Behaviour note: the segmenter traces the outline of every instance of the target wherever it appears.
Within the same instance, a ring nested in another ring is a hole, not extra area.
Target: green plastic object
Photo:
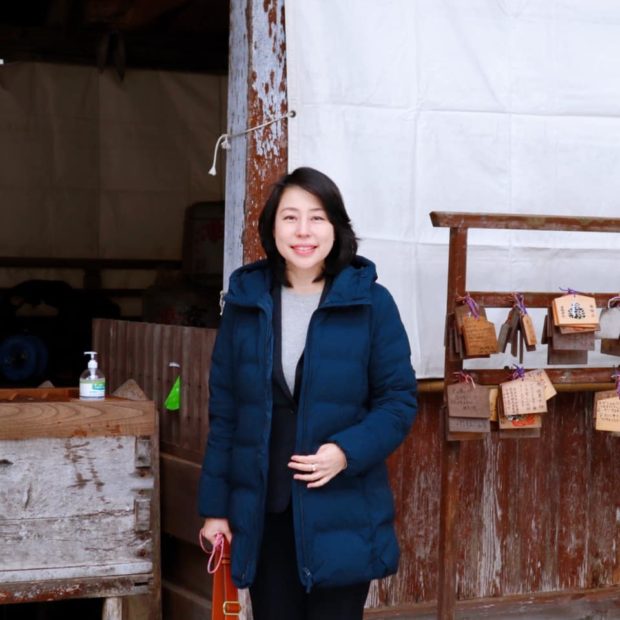
[[[167,410],[171,411],[175,411],[179,410],[180,406],[181,394],[181,379],[179,374],[175,380],[165,400],[164,404]]]

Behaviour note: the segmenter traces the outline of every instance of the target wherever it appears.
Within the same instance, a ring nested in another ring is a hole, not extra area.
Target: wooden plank
[[[211,602],[191,591],[167,581],[163,581],[163,615],[167,618],[177,618],[185,620],[204,620],[211,617]]]
[[[46,387],[30,388],[0,388],[0,404],[3,402],[13,402],[26,403],[39,401],[64,402],[78,398],[80,391],[76,388],[55,388],[51,386]]]
[[[620,232],[620,218],[610,218],[583,216],[577,216],[518,214],[489,213],[455,212],[440,212],[434,211],[429,214],[434,227],[445,227],[463,229],[473,228],[500,229],[550,230],[561,231],[604,232]]]
[[[592,432],[585,427],[585,418],[582,413],[585,405],[583,394],[565,395],[565,400],[572,401],[561,416],[557,418],[556,435],[561,440],[562,448],[553,455],[558,468],[558,484],[560,490],[558,512],[559,516],[557,546],[560,587],[566,589],[587,588],[588,557],[587,548],[588,526],[587,500],[590,475],[590,464],[588,439]]]
[[[40,580],[33,582],[1,583],[0,588],[0,604],[29,603],[40,601],[48,601],[72,598],[83,598],[115,596],[121,596],[133,594],[147,594],[152,588],[152,576],[149,572],[141,574],[118,576],[99,576],[95,578],[82,577],[78,580],[71,579],[67,580],[60,579]]]
[[[151,435],[154,431],[154,422],[153,403],[149,401],[141,402],[109,398],[102,401],[85,401],[77,399],[64,402],[0,402],[0,439],[19,439],[41,437],[81,437],[139,435]]]
[[[87,270],[115,269],[122,270],[156,270],[161,269],[180,270],[182,266],[182,261],[174,259],[130,259],[91,258],[45,257],[11,257],[1,256],[0,261],[0,267],[11,268],[34,268],[38,267]]]
[[[555,407],[558,401],[554,400],[549,404],[549,411],[544,416],[540,439],[532,441],[503,441],[503,446],[507,443],[515,444],[515,469],[511,473],[513,481],[511,491],[516,498],[506,526],[511,528],[512,536],[505,546],[506,552],[510,553],[510,543],[518,546],[519,562],[512,575],[507,575],[505,583],[508,588],[505,594],[526,594],[530,592],[551,591],[558,589],[560,577],[556,547],[558,521],[557,517],[560,513],[559,496],[560,483],[557,478],[556,461],[550,462],[549,456],[559,444],[554,426],[561,414]]]
[[[438,419],[437,412],[444,397],[440,394],[433,394],[419,399],[418,416],[410,433],[403,444],[390,459],[390,482],[394,492],[396,512],[396,528],[402,555],[398,573],[387,580],[383,581],[372,590],[367,602],[369,607],[398,605],[404,601],[437,599],[438,556],[437,551],[439,532],[437,517],[440,505],[441,453],[442,440],[438,432]]]
[[[577,620],[615,618],[620,617],[620,588],[610,588],[605,590],[559,592],[521,596],[479,599],[472,601],[461,601],[456,604],[459,618],[482,620],[517,620]],[[366,610],[364,620],[433,620],[437,619],[435,603],[400,605],[387,609]]]
[[[512,292],[469,291],[469,293],[475,300],[486,308],[511,308],[514,304],[514,300],[511,296]],[[524,297],[524,302],[527,308],[548,308],[554,299],[564,294],[559,289],[556,293],[552,292],[520,292]],[[598,293],[584,291],[581,293],[595,298],[596,306],[600,308],[607,307],[609,300],[618,294],[617,292],[605,293],[598,292]]]
[[[590,474],[587,490],[586,508],[588,516],[588,527],[587,562],[588,566],[587,587],[596,588],[620,584],[620,565],[618,561],[620,557],[619,547],[620,519],[614,507],[620,507],[620,475],[616,464],[619,439],[609,433],[594,431],[593,408],[593,396],[589,394],[585,401],[585,423],[590,439],[589,451],[590,465]]]
[[[134,465],[134,437],[101,438],[67,439],[48,438],[0,442],[3,462],[10,464],[0,468],[0,504],[2,511],[0,522],[0,539],[3,548],[11,548],[11,554],[4,555],[0,571],[0,584],[44,580],[142,573],[152,571],[152,538],[148,532],[137,532],[134,511],[134,499],[150,500],[154,478],[142,470],[137,476]]]
[[[160,463],[161,470],[162,498],[161,511],[163,532],[174,536],[179,539],[196,545],[198,532],[202,526],[202,521],[197,512],[197,492],[201,469],[199,465],[180,459],[168,454],[162,453]]]
[[[502,489],[495,484],[497,473],[498,455],[495,451],[495,437],[488,434],[482,441],[468,442],[461,446],[459,480],[459,498],[456,520],[456,550],[458,562],[456,568],[457,598],[462,599],[474,598],[482,592],[499,593],[500,569],[502,564],[501,549],[497,544],[501,527],[500,514],[495,510]],[[463,545],[464,540],[477,541],[477,544]]]
[[[212,591],[212,576],[207,572],[208,555],[197,545],[197,537],[190,543],[164,533],[162,537],[162,564],[163,570],[162,579],[166,582],[173,584],[188,590],[206,599],[211,599]]]
[[[545,371],[558,391],[564,386],[569,389],[564,391],[587,391],[607,389],[612,389],[614,384],[610,382],[612,369],[608,368],[578,368],[546,367]],[[512,371],[504,369],[492,369],[484,370],[468,369],[468,373],[472,376],[475,382],[484,385],[497,385],[508,380],[511,376]]]

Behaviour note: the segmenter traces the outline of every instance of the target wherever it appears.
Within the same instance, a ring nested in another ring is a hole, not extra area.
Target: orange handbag
[[[209,551],[204,547],[202,537],[200,535],[200,544],[204,551],[209,553],[208,572],[213,575],[211,620],[226,620],[230,618],[239,618],[241,611],[241,607],[238,595],[238,591],[232,580],[231,575],[230,546],[224,535],[218,534],[213,548]]]

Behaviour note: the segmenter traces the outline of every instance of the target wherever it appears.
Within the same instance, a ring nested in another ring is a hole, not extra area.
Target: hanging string
[[[583,294],[571,288],[565,288],[559,287],[559,289],[567,294],[572,295],[570,294],[574,295]]]
[[[617,367],[614,371],[614,374],[610,377],[615,380],[616,386],[616,391],[618,395],[619,399],[620,397],[620,372],[619,374]]]
[[[218,151],[220,147],[224,150],[228,150],[231,148],[230,139],[242,136],[254,131],[258,130],[285,119],[296,117],[296,112],[292,110],[285,114],[277,117],[258,125],[246,129],[240,132],[234,133],[225,133],[219,136],[214,149],[213,161],[212,166],[209,171],[210,175],[214,176],[217,174],[216,167]]]
[[[620,302],[620,296],[615,296],[611,298],[610,298],[608,302],[608,308],[612,308],[619,300]]]
[[[514,368],[512,375],[512,379],[514,380],[519,379],[524,379],[525,373],[525,369],[517,364],[513,364],[513,368]]]
[[[469,306],[472,316],[477,319],[480,315],[479,310],[479,306],[471,296],[466,292],[465,296],[458,296],[457,294],[456,301],[459,303],[465,303]]]
[[[219,312],[219,316],[222,316],[224,311],[225,303],[225,299],[226,291],[222,290],[221,290],[219,294],[219,307],[220,311]]]
[[[514,304],[518,309],[523,316],[528,314],[526,306],[524,300],[524,295],[521,293],[512,293],[512,297]]]
[[[473,378],[470,374],[466,372],[461,370],[453,373],[456,377],[460,383],[469,383],[473,389],[474,388],[477,387]]]
[[[224,535],[221,533],[217,533],[213,547],[209,550],[205,547],[202,533],[199,533],[199,539],[200,545],[203,551],[209,555],[207,570],[209,574],[214,574],[219,568],[222,562],[224,551]]]

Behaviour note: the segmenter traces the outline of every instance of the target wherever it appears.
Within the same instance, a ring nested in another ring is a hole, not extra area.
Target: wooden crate
[[[77,390],[57,389],[0,390],[0,557],[0,604],[62,599],[74,597],[116,597],[147,593],[157,604],[151,605],[150,619],[159,617],[159,519],[157,419],[153,402],[110,398],[100,401],[79,401]]]

